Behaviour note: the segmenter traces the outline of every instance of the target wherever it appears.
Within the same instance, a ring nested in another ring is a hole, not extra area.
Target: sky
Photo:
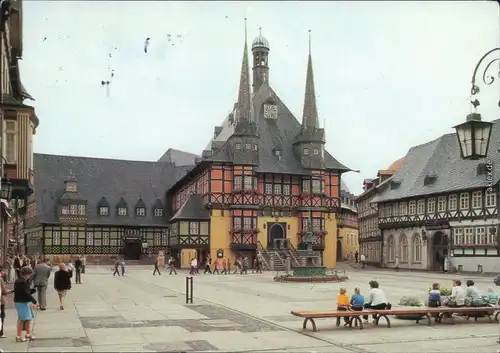
[[[484,53],[500,44],[500,10],[496,1],[394,2],[312,2],[170,2],[24,1],[24,51],[20,70],[24,86],[36,100],[33,104],[40,121],[35,138],[35,152],[56,154],[156,161],[169,147],[200,154],[212,136],[214,126],[221,124],[236,102],[244,38],[244,18],[247,18],[249,42],[260,33],[270,41],[270,85],[299,120],[302,116],[308,48],[308,30],[312,30],[312,52],[320,125],[326,129],[326,148],[337,160],[360,173],[350,172],[342,177],[353,193],[361,193],[363,179],[375,177],[378,170],[388,168],[391,163],[405,155],[410,148],[454,131],[451,127],[464,121],[471,109],[469,103],[471,77],[474,67]],[[488,122],[499,117],[497,102],[500,91],[498,81],[488,87],[479,81],[481,90],[479,111]],[[148,52],[144,53],[145,38],[150,38]],[[101,81],[110,81],[110,85],[102,86]]]

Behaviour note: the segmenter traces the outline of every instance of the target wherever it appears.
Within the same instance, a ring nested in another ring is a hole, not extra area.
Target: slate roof
[[[195,154],[175,149],[169,148],[160,158],[157,162],[163,162],[172,163],[177,166],[181,166],[194,165],[195,163],[195,158],[201,157]]]
[[[182,205],[171,219],[171,221],[178,220],[187,220],[191,219],[204,220],[209,220],[210,218],[209,212],[205,209],[204,204],[202,197],[198,194],[191,194]]]
[[[500,124],[499,119],[494,121],[487,158],[479,160],[463,160],[460,155],[460,149],[456,134],[446,134],[432,141],[411,148],[407,154],[401,166],[393,176],[391,182],[400,182],[399,187],[392,189],[388,187],[375,197],[374,202],[380,202],[432,194],[445,193],[461,190],[485,187],[489,185],[485,175],[477,173],[479,163],[485,163],[490,160],[493,164],[493,183],[497,184],[500,179],[500,154],[497,150],[500,139]],[[424,185],[425,176],[433,176],[437,177],[435,181],[428,185]]]
[[[33,196],[36,202],[38,219],[42,223],[58,223],[57,207],[59,200],[65,194],[65,181],[72,175],[77,181],[77,192],[81,198],[86,199],[88,207],[88,224],[145,225],[166,225],[169,217],[164,210],[164,217],[154,217],[153,209],[160,205],[165,206],[165,195],[168,188],[185,174],[188,167],[175,167],[172,163],[135,161],[110,159],[39,154],[34,154],[35,185],[35,192]],[[122,198],[128,207],[128,216],[118,216],[115,210]],[[143,202],[146,207],[146,217],[135,217],[135,207]],[[107,203],[110,207],[109,216],[99,216],[98,211],[99,206]]]
[[[296,137],[301,132],[301,124],[295,117],[281,100],[273,89],[267,83],[263,83],[254,95],[252,100],[253,106],[253,117],[257,123],[259,138],[259,165],[256,171],[261,172],[306,175],[311,173],[304,169],[294,154],[293,147]],[[222,126],[222,130],[215,139],[211,140],[210,146],[214,141],[222,145],[209,160],[226,161],[231,161],[231,157],[228,144],[224,143],[233,134],[234,130],[235,124],[230,122],[231,115],[224,120]],[[273,100],[278,105],[278,119],[264,119],[263,104],[269,100]],[[338,161],[329,153],[325,151],[326,168],[340,170],[344,172],[351,170]],[[275,149],[279,149],[282,153],[281,159],[276,158]]]

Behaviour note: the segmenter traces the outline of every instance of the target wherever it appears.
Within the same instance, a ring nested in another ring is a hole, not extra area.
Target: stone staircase
[[[262,244],[258,240],[257,245],[257,249],[261,256],[263,268],[264,270],[275,271],[286,271],[286,267],[284,259],[277,250],[264,248]]]
[[[288,256],[290,259],[290,265],[291,269],[298,267],[307,267],[309,259],[313,260],[314,265],[319,265],[321,262],[321,252],[304,250],[298,250],[287,240],[286,246],[282,246],[278,249],[264,248],[262,244],[258,241],[258,251],[261,255],[264,270],[279,271],[287,271],[286,260]]]

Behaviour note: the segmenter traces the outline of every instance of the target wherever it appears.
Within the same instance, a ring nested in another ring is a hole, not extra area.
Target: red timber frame
[[[257,245],[257,233],[259,232],[257,224],[257,210],[237,210],[231,210],[231,227],[230,231],[231,237],[231,244],[252,245]]]
[[[187,182],[174,193],[172,203],[173,213],[175,213],[183,204],[186,201],[190,194],[195,193],[202,195],[203,198],[210,194],[210,168],[206,168],[197,175],[192,179]]]
[[[306,242],[308,233],[310,228],[308,223],[310,218],[312,223],[313,241],[313,246],[324,246],[324,238],[327,233],[325,229],[325,218],[326,212],[314,211],[311,212],[307,211],[300,211],[299,216],[300,226],[298,234],[298,244]]]

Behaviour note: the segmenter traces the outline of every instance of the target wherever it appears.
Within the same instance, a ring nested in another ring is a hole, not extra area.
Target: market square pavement
[[[238,352],[251,351],[280,352],[424,352],[497,352],[498,346],[499,325],[484,321],[476,323],[458,320],[456,325],[427,326],[410,321],[392,319],[393,328],[368,326],[363,330],[336,327],[333,319],[317,321],[319,332],[303,331],[301,319],[290,316],[290,309],[331,309],[335,307],[336,295],[340,287],[346,287],[350,294],[356,285],[366,293],[370,279],[377,279],[392,303],[397,303],[402,296],[413,295],[425,298],[429,284],[436,280],[449,288],[452,278],[474,279],[482,291],[492,284],[491,277],[465,276],[417,272],[397,272],[378,270],[358,270],[348,267],[349,281],[342,283],[315,284],[305,283],[277,283],[272,280],[274,273],[269,272],[262,275],[200,275],[194,277],[194,304],[185,305],[185,272],[170,276],[164,272],[161,276],[152,276],[152,268],[143,266],[128,267],[125,277],[112,277],[110,268],[89,266],[81,285],[74,285],[67,298],[65,311],[59,311],[56,292],[50,287],[48,291],[48,310],[37,312],[34,327],[35,340],[28,343],[14,343],[16,311],[8,309],[5,324],[6,338],[0,339],[0,347],[8,352],[171,352],[224,351]]]

